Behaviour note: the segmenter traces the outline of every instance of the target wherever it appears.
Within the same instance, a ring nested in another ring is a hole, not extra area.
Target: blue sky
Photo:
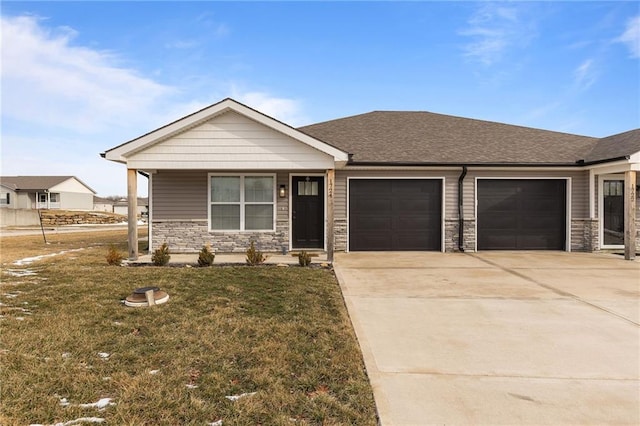
[[[99,158],[97,154],[228,96],[293,125],[298,126],[378,110],[421,110],[593,136],[605,136],[640,127],[640,3],[636,2],[84,2],[2,2],[1,129],[2,175],[74,174],[103,196],[126,193],[126,168]]]

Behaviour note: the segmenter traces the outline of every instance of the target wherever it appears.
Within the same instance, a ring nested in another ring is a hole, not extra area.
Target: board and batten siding
[[[574,171],[556,171],[534,170],[529,171],[519,170],[498,170],[470,169],[465,179],[463,190],[464,192],[464,215],[465,219],[473,219],[475,215],[475,178],[502,178],[525,179],[529,178],[534,179],[547,178],[552,179],[556,178],[561,179],[571,178],[571,219],[584,219],[589,218],[589,188],[588,184],[589,180],[589,172],[580,170]]]
[[[165,169],[238,170],[306,170],[315,169],[326,170],[334,167],[334,158],[302,142],[254,121],[249,118],[234,112],[226,112],[202,124],[178,134],[127,157],[128,167],[142,170]]]
[[[153,211],[152,221],[180,220],[187,221],[206,221],[208,217],[208,179],[209,173],[230,173],[226,171],[167,171],[161,170],[153,174],[152,183],[151,207]],[[288,221],[288,196],[280,199],[276,194],[277,212],[276,221]],[[281,185],[285,185],[289,191],[288,185],[289,171],[276,173],[276,189]],[[245,173],[260,173],[260,171],[251,171]],[[265,173],[274,173],[266,171],[261,171]],[[237,172],[241,174],[246,172]]]

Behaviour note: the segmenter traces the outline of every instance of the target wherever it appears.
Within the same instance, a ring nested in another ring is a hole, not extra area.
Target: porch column
[[[127,169],[127,186],[128,208],[128,242],[129,260],[138,260],[138,243],[137,220],[137,169]]]
[[[326,171],[327,179],[327,249],[327,260],[332,263],[334,256],[334,199],[335,177],[335,169],[329,169]]]
[[[625,190],[624,209],[624,235],[625,257],[626,260],[634,260],[636,251],[636,226],[635,222],[636,214],[636,171],[625,171],[625,181],[624,186]]]

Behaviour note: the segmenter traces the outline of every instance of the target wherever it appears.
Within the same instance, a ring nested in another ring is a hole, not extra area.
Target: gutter
[[[463,182],[465,177],[467,173],[467,166],[462,164],[462,170],[461,174],[458,179],[458,203],[459,227],[458,244],[458,248],[460,252],[464,252],[464,240],[463,242],[464,235],[463,196]]]

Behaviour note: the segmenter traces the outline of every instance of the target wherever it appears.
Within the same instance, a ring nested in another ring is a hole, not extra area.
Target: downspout
[[[462,168],[462,172],[458,179],[458,207],[459,223],[458,248],[460,252],[464,252],[464,243],[463,239],[464,233],[463,198],[463,182],[465,177],[467,173],[467,166],[463,164]]]

